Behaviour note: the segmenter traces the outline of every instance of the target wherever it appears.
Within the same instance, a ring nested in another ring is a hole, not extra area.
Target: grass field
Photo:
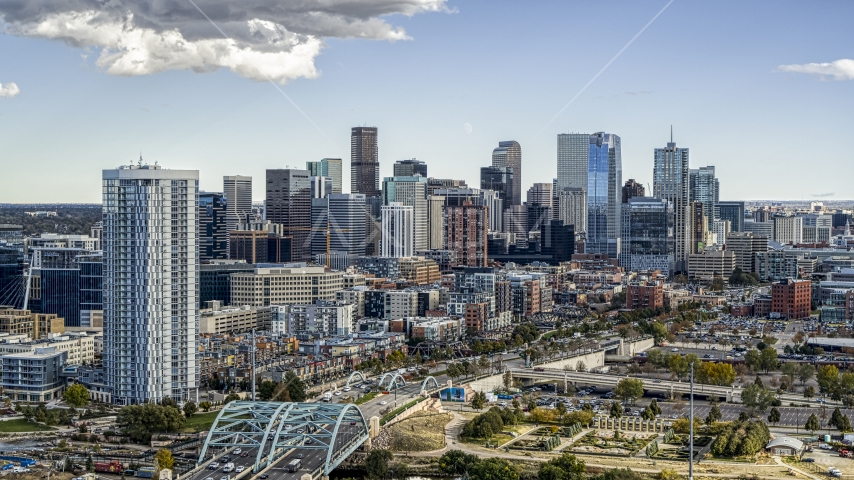
[[[23,432],[50,431],[56,430],[55,428],[32,422],[29,422],[24,419],[13,419],[15,420],[4,421],[0,421],[0,432],[6,433]]]
[[[196,413],[186,421],[182,430],[186,432],[197,432],[210,429],[215,419],[219,412],[217,411],[211,411],[213,412],[201,413]]]

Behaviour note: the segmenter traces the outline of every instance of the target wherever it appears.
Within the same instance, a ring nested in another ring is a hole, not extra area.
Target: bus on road
[[[295,459],[290,462],[289,462],[287,466],[287,470],[290,472],[294,472],[298,471],[301,467],[301,460],[299,459]]]

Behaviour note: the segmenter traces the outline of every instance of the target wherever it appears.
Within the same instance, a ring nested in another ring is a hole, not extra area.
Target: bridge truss
[[[368,425],[358,407],[352,404],[232,401],[220,411],[209,432],[199,457],[199,466],[206,461],[206,455],[209,448],[222,448],[229,449],[233,447],[258,448],[252,472],[257,473],[276,461],[291,449],[310,450],[310,449],[326,451],[322,474],[327,475],[369,438]]]

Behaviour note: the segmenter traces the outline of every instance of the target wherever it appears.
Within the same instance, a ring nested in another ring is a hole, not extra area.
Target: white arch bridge
[[[232,472],[231,479],[247,478],[266,469],[272,479],[300,478],[308,471],[313,477],[326,476],[344,460],[369,439],[369,428],[360,409],[351,404],[233,401],[226,405],[216,418],[206,438],[199,457],[197,470],[189,475],[192,480],[210,477],[209,467],[212,461],[224,464],[226,455],[230,457],[227,461],[242,469]],[[300,458],[300,470],[293,472],[287,472],[277,464],[284,465]]]

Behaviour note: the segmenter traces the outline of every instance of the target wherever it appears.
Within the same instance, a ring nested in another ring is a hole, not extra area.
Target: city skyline
[[[433,11],[418,6],[382,21],[388,31],[406,32],[407,41],[389,42],[390,34],[377,34],[370,40],[351,40],[349,35],[321,32],[326,46],[312,59],[317,76],[294,79],[283,86],[255,83],[225,68],[203,75],[180,69],[124,77],[94,63],[98,50],[77,49],[44,39],[14,33],[0,38],[0,50],[8,52],[0,106],[0,126],[6,134],[5,173],[14,179],[2,202],[97,202],[97,170],[125,164],[138,155],[172,168],[199,169],[202,190],[217,191],[221,175],[243,175],[261,178],[266,169],[296,167],[325,158],[340,158],[349,163],[346,131],[354,125],[367,124],[379,127],[380,178],[392,175],[393,161],[414,157],[428,162],[432,176],[462,178],[474,185],[496,142],[515,138],[525,151],[523,190],[557,176],[555,137],[558,133],[610,131],[623,138],[624,174],[651,185],[653,149],[664,143],[673,124],[675,141],[692,147],[696,167],[715,164],[722,184],[721,199],[844,199],[844,175],[827,176],[812,168],[789,176],[806,157],[837,158],[842,169],[852,165],[844,111],[850,110],[850,82],[844,68],[844,28],[833,28],[854,5],[833,3],[838,14],[828,20],[818,8],[803,12],[793,4],[749,4],[735,20],[708,6],[674,2],[552,123],[542,129],[567,101],[664,6],[666,2],[635,2],[611,13],[615,37],[594,46],[587,40],[591,28],[560,13],[575,6],[554,4],[555,15],[542,15],[545,6],[512,13],[539,18],[540,27],[510,44],[488,28],[495,17],[510,14],[510,5],[458,4],[436,0]],[[797,25],[784,31],[762,25],[745,28],[753,11]],[[500,53],[519,62],[518,73],[501,77],[487,75]],[[43,189],[32,189],[25,178],[39,168]],[[692,40],[676,45],[670,39],[690,30]],[[681,68],[662,77],[660,70],[676,60]],[[819,136],[838,138],[832,145],[811,140]],[[253,199],[263,199],[263,186],[256,182]],[[299,111],[275,89],[280,88],[298,107]],[[46,60],[34,66],[28,59],[36,57]],[[541,71],[534,79],[520,72]],[[346,165],[342,185],[350,184]],[[15,21],[1,8],[5,21]]]

